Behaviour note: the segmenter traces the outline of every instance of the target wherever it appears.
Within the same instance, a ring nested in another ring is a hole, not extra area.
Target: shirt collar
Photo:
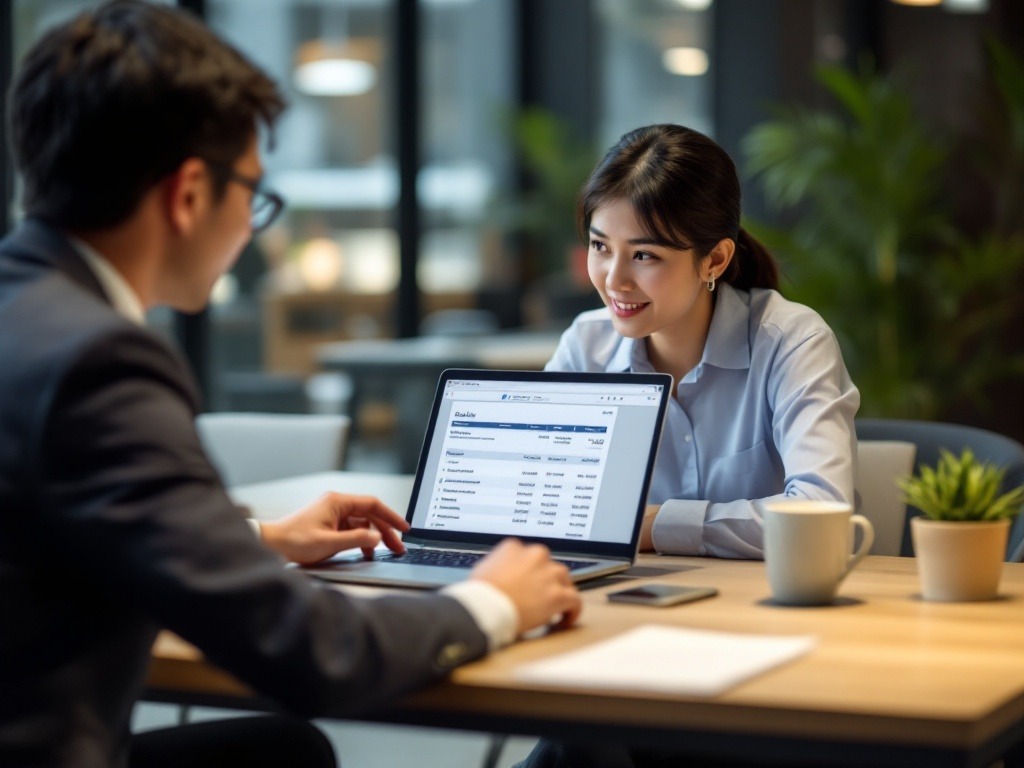
[[[750,311],[748,303],[749,294],[737,291],[728,284],[719,283],[719,292],[701,362],[721,368],[742,369],[748,368],[750,364],[750,346],[749,331]]]
[[[140,326],[145,324],[145,309],[138,296],[120,273],[111,265],[109,261],[89,245],[80,239],[68,236],[70,242],[86,263],[102,286],[116,312]]]
[[[721,368],[744,369],[750,366],[750,342],[748,332],[750,310],[745,298],[748,294],[738,292],[726,283],[718,283],[719,292],[701,360],[697,367],[711,365]],[[644,340],[621,337],[618,345],[605,368],[609,371],[651,372],[653,368],[647,356]]]
[[[614,353],[609,360],[606,366],[606,370],[612,372],[639,372],[644,368],[638,368],[646,359],[645,343],[637,343],[637,340],[621,336]],[[638,354],[643,357],[643,361],[636,358]]]

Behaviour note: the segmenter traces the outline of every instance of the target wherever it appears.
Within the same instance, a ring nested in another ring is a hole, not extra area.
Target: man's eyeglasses
[[[228,180],[245,186],[252,192],[251,207],[251,233],[255,235],[267,229],[276,219],[285,205],[284,199],[278,194],[263,187],[261,179],[252,178],[239,173],[229,166],[211,161],[206,161],[211,168]]]

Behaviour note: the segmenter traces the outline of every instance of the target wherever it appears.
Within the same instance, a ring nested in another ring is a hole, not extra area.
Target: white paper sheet
[[[730,633],[652,625],[644,625],[604,641],[547,659],[518,666],[514,673],[520,680],[559,687],[648,691],[704,696],[716,695],[747,679],[805,654],[816,645],[814,636],[774,636]]]

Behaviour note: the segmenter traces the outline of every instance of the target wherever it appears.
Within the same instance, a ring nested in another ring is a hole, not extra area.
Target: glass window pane
[[[602,148],[610,147],[623,133],[642,125],[666,122],[679,123],[708,134],[713,134],[711,95],[710,0],[599,0],[597,7],[603,50],[601,93],[602,110],[599,140]]]
[[[511,153],[508,133],[501,123],[511,112],[514,94],[513,48],[514,10],[512,0],[429,0],[421,3],[422,75],[422,168],[418,188],[425,233],[421,237],[417,279],[424,296],[423,307],[425,313],[478,306],[481,290],[493,291],[508,284],[515,268],[510,256],[500,252],[501,234],[494,226],[490,202],[498,189],[509,187]],[[445,329],[445,323],[427,322],[428,328]]]
[[[232,272],[215,291],[212,309],[213,408],[303,411],[308,405],[304,379],[316,370],[315,351],[318,344],[341,339],[386,336],[393,334],[394,293],[398,282],[398,243],[391,221],[398,190],[391,127],[393,81],[388,50],[393,3],[388,0],[263,0],[257,13],[251,0],[207,0],[208,23],[269,73],[280,85],[290,103],[264,156],[266,185],[283,196],[287,205],[277,223],[250,244]]]

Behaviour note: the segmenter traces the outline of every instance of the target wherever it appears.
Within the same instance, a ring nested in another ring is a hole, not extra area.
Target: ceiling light
[[[311,239],[302,245],[298,259],[298,270],[306,286],[313,291],[324,292],[333,288],[337,285],[342,272],[343,260],[341,248],[333,239],[320,237]]]
[[[988,11],[988,0],[944,0],[943,4],[944,10],[956,13],[983,13]]]
[[[696,11],[703,11],[710,7],[712,0],[675,0],[676,4],[687,10]]]
[[[356,95],[368,92],[376,85],[377,71],[372,62],[376,61],[377,41],[370,39],[350,39],[340,44],[316,40],[305,43],[299,47],[296,57],[297,61],[294,75],[296,88],[303,93],[319,96],[339,96]]]
[[[674,47],[666,50],[663,54],[663,63],[667,71],[673,74],[687,76],[698,76],[703,75],[707,72],[709,65],[707,53],[703,49],[692,47]]]

